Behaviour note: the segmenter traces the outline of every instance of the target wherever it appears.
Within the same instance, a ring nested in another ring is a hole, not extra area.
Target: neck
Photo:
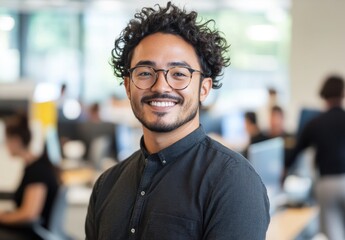
[[[37,160],[36,156],[31,153],[30,151],[26,150],[24,150],[20,155],[20,156],[23,160],[25,165],[30,165],[32,163]]]
[[[170,132],[154,132],[144,127],[143,130],[145,147],[150,154],[159,152],[163,149],[168,147],[186,136],[195,130],[199,127],[199,121],[195,121],[194,123],[193,121],[189,124],[185,124],[178,128]]]
[[[259,134],[260,132],[258,128],[253,126],[250,131],[250,136],[253,137]]]
[[[327,99],[326,102],[327,108],[328,108],[341,107],[342,103],[342,98],[329,98],[331,99]]]

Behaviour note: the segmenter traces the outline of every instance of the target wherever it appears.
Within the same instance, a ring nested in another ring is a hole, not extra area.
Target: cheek
[[[130,97],[131,91],[130,84],[130,80],[127,76],[124,80],[124,85],[127,96],[130,101],[131,97],[131,95]]]
[[[15,153],[16,147],[14,143],[9,141],[6,142],[7,149],[11,155],[14,155]]]
[[[200,97],[203,90],[204,89],[200,88],[199,82],[193,82],[193,85],[191,82],[190,86],[185,89],[183,93],[183,97],[187,99],[193,99],[194,102],[194,99],[197,99],[199,103],[200,100]]]
[[[15,138],[10,137],[6,139],[6,145],[9,151],[14,152],[12,153],[20,151],[22,148],[23,150],[23,146],[20,140],[19,139],[14,137]]]

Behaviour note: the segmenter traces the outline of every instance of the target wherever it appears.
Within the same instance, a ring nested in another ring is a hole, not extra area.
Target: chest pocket
[[[148,222],[147,228],[144,234],[143,240],[196,240],[200,239],[200,223],[197,221],[180,217],[169,215],[156,213],[152,213]]]

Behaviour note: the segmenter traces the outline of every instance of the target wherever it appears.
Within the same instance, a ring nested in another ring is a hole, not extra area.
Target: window
[[[0,75],[0,82],[12,82],[16,81],[19,77],[20,54],[18,50],[17,37],[18,26],[17,21],[17,15],[9,11],[3,10],[0,9],[0,64],[1,68]]]
[[[66,82],[67,86],[67,91],[70,96],[77,97],[81,94],[81,59],[82,57],[80,49],[80,33],[79,14],[67,11],[61,11],[48,10],[44,11],[34,12],[29,15],[28,22],[26,56],[24,63],[24,75],[30,79],[39,82],[49,82],[61,84]]]

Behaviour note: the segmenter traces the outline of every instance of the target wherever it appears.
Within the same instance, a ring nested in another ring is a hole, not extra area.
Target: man
[[[319,172],[319,178],[317,179],[315,192],[317,200],[320,206],[320,231],[326,235],[329,240],[340,240],[345,239],[345,191],[344,187],[345,183],[345,112],[342,107],[342,103],[344,96],[344,81],[341,76],[333,75],[326,79],[320,91],[320,96],[326,102],[327,111],[321,114],[308,122],[301,132],[291,156],[286,163],[285,175],[290,167],[294,164],[300,152],[310,146],[314,146],[316,151],[315,158],[315,163]]]
[[[255,112],[249,111],[247,112],[245,112],[245,128],[250,138],[250,144],[257,143],[268,139],[268,138],[260,129],[257,122],[257,116]]]
[[[283,137],[288,136],[288,135],[285,130],[284,121],[284,113],[283,109],[279,106],[277,105],[275,105],[271,107],[269,117],[269,125],[268,136],[272,138],[277,137]]]
[[[246,111],[244,115],[245,123],[245,128],[247,133],[249,137],[249,141],[247,147],[244,149],[243,154],[246,157],[248,157],[248,149],[251,144],[254,144],[259,142],[264,141],[269,139],[260,129],[257,122],[257,116],[255,112],[249,111],[247,113]]]
[[[181,10],[169,2],[166,7],[150,8],[143,8],[128,25],[115,42],[112,61],[116,75],[122,77],[133,112],[143,127],[143,136],[141,140],[141,149],[124,161],[104,173],[96,183],[91,197],[86,222],[86,239],[142,239],[153,240],[232,239],[264,239],[269,222],[269,205],[265,188],[257,174],[245,159],[238,154],[226,148],[208,137],[199,123],[199,106],[206,98],[211,88],[217,88],[221,86],[218,79],[224,66],[228,65],[229,59],[224,56],[228,46],[218,32],[207,27],[207,23],[203,24],[197,22],[197,13]]]

